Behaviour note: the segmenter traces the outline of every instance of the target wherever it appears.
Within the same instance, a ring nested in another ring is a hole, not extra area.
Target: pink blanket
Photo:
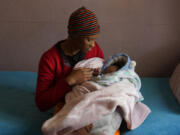
[[[81,95],[76,97],[71,100],[54,116],[45,122],[42,127],[42,132],[43,130],[44,135],[56,135],[57,133],[60,135],[66,134],[67,135],[73,134],[73,130],[74,131],[92,123],[102,118],[102,117],[115,111],[118,106],[121,109],[123,113],[123,117],[126,122],[129,129],[134,129],[141,125],[142,123],[146,118],[150,112],[150,109],[144,104],[140,102],[137,102],[140,97],[139,93],[129,81],[125,80],[120,82],[119,82],[107,87],[102,87],[99,85],[95,83],[91,82],[84,83],[83,85],[79,85],[73,88],[78,90],[80,89],[88,91],[93,91],[93,92]],[[95,91],[93,90],[98,90],[99,91]]]

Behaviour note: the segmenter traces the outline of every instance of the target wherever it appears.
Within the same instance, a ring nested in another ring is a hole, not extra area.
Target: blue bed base
[[[41,128],[42,123],[47,119],[52,116],[53,108],[46,112],[40,112],[37,108],[34,101],[37,73],[33,72],[26,72],[18,71],[14,72],[4,71],[0,71],[0,92],[1,90],[0,97],[0,135],[42,135]],[[144,122],[141,126],[136,129],[131,131],[122,129],[121,131],[121,135],[180,135],[180,106],[177,101],[174,97],[170,90],[168,82],[169,78],[142,78],[142,87],[141,91],[145,99],[143,102],[150,107],[152,111],[151,113]]]

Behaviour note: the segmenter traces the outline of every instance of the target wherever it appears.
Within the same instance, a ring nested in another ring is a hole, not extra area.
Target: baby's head
[[[116,71],[120,68],[119,67],[115,65],[112,65],[108,67],[104,70],[103,74],[111,73]]]
[[[118,61],[109,66],[104,70],[103,74],[111,73],[116,71],[123,67],[125,65],[126,61],[123,59],[120,61]]]
[[[129,56],[123,53],[119,53],[121,54],[116,54],[112,56],[106,61],[104,65],[101,69],[100,75],[101,74],[105,74],[114,72],[119,70],[120,69],[125,69],[129,68],[130,60]]]
[[[119,61],[121,62],[117,62],[111,65],[104,70],[103,74],[111,73],[116,71],[120,69],[120,68],[124,66],[125,62],[123,61]]]

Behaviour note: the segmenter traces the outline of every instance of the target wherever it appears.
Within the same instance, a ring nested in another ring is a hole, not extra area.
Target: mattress
[[[53,108],[46,112],[40,112],[36,107],[34,98],[35,96],[35,89],[36,85],[37,73],[35,72],[11,71],[0,71],[0,92],[1,90],[0,99],[0,135],[42,135],[41,130],[41,126],[44,121],[52,116]],[[121,127],[121,134],[124,135],[180,135],[180,106],[170,90],[168,82],[170,78],[142,78],[142,86],[141,91],[145,99],[143,102],[150,107],[152,111],[151,113],[144,122],[141,126],[134,130],[129,131],[125,127]]]

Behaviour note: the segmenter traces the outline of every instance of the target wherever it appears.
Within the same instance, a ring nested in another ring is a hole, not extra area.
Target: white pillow
[[[178,64],[176,68],[175,69],[175,70],[172,75],[169,81],[171,89],[173,93],[177,99],[180,105],[180,64]]]

